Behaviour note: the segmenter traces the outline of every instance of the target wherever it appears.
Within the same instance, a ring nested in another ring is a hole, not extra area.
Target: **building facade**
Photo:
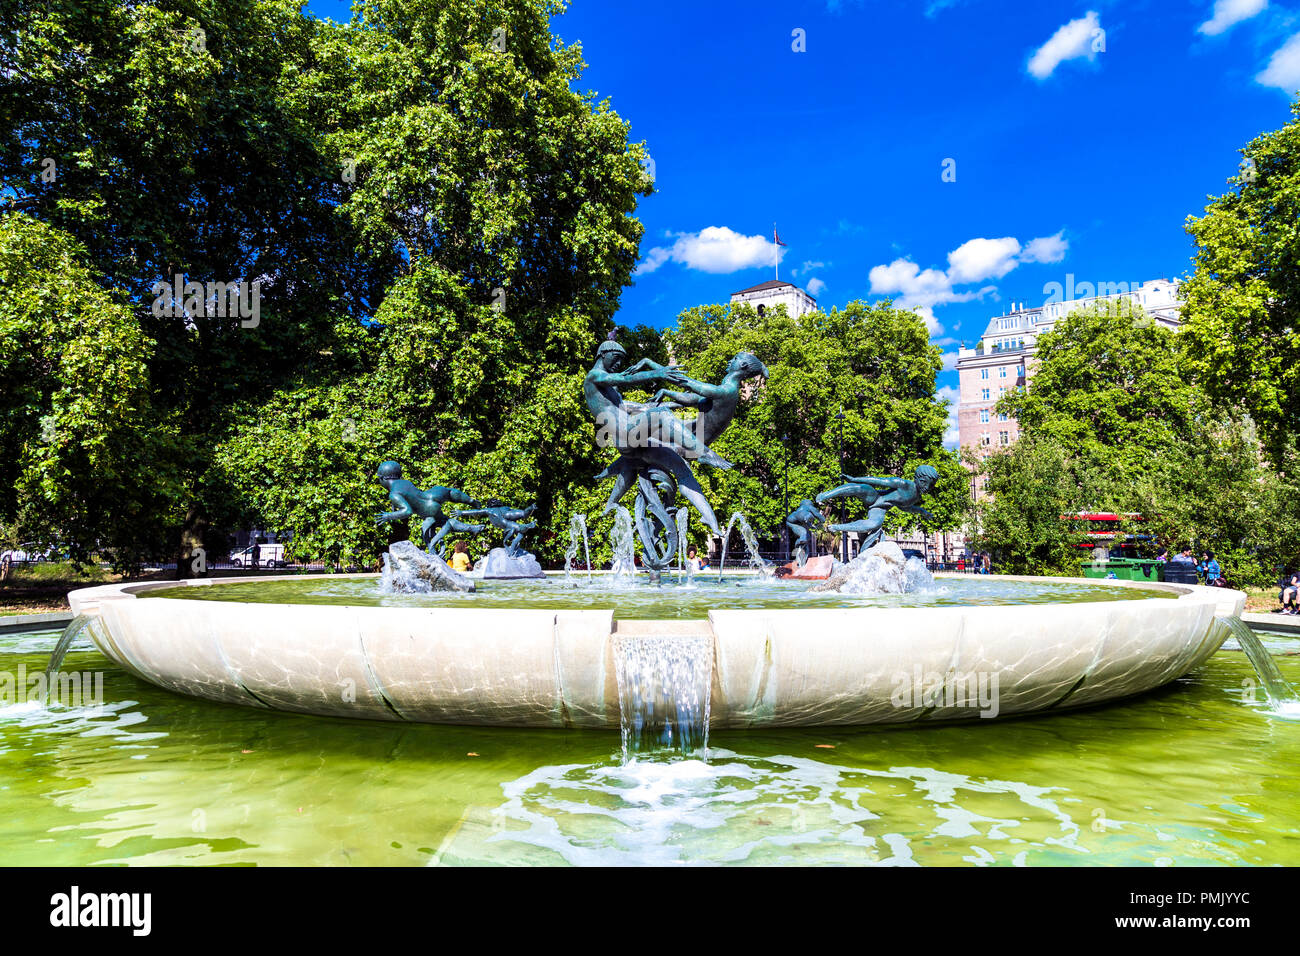
[[[791,283],[778,280],[770,280],[732,294],[730,300],[731,304],[747,303],[753,306],[761,314],[779,304],[784,304],[790,317],[795,318],[817,310],[816,300],[806,292]]]
[[[993,318],[973,348],[960,347],[956,366],[959,381],[958,424],[960,445],[983,457],[1016,441],[1021,431],[1013,417],[995,410],[998,402],[1009,390],[1027,387],[1033,378],[1037,337],[1051,330],[1072,311],[1100,301],[1128,301],[1141,306],[1152,321],[1173,329],[1181,324],[1177,280],[1158,279],[1140,283],[1115,283],[1124,288],[1095,287],[1090,283],[1075,284],[1071,275],[1065,286],[1044,305],[1031,307],[1014,302],[1010,311]],[[974,477],[972,491],[977,500],[983,496],[983,488]]]

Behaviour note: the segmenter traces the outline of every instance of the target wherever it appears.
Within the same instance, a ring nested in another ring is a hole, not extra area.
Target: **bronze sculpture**
[[[857,498],[867,504],[869,509],[868,517],[859,521],[830,525],[830,530],[838,532],[850,531],[864,534],[859,550],[864,552],[879,542],[883,534],[883,523],[890,509],[895,508],[933,520],[933,515],[921,506],[922,496],[932,490],[938,478],[938,471],[930,465],[921,465],[915,469],[913,481],[904,478],[866,476],[859,478],[843,474],[848,483],[819,494],[816,500],[819,505],[831,500],[849,497]]]
[[[804,498],[785,520],[797,543],[795,549],[797,565],[802,566],[805,561],[815,553],[814,540],[814,529],[823,525],[826,519],[810,500]]]
[[[451,532],[474,534],[482,531],[485,527],[460,520],[462,513],[447,513],[442,510],[444,504],[451,502],[467,504],[478,507],[477,501],[458,489],[436,485],[426,490],[419,489],[410,481],[402,477],[402,468],[399,462],[390,460],[382,463],[377,470],[377,479],[388,491],[390,500],[399,507],[395,510],[378,514],[377,525],[418,516],[425,519],[420,530],[422,544],[430,553],[434,553],[441,541]]]
[[[616,448],[621,457],[595,477],[615,479],[604,512],[612,511],[635,483],[635,525],[642,544],[644,564],[656,573],[669,566],[678,549],[675,500],[679,491],[697,511],[703,523],[715,534],[722,534],[714,513],[690,467],[691,459],[725,470],[732,466],[708,446],[730,423],[738,404],[741,384],[750,377],[768,374],[765,365],[750,353],[740,353],[729,365],[723,381],[716,385],[693,380],[680,371],[645,358],[623,372],[626,352],[612,335],[598,349],[594,365],[584,379],[584,397],[595,422],[597,445]],[[659,390],[653,402],[646,404],[625,401],[619,388],[644,387],[668,382],[682,391]],[[692,423],[675,416],[674,408],[692,406],[700,412]]]
[[[518,523],[523,519],[528,518],[536,508],[535,502],[524,509],[516,509],[497,499],[490,499],[480,508],[460,512],[457,517],[486,517],[493,526],[503,531],[503,542],[509,556],[516,557],[523,555],[522,540],[525,532],[536,527],[535,521],[524,524]]]

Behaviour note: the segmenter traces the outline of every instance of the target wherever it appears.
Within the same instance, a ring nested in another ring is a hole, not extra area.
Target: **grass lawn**
[[[9,616],[67,611],[69,607],[66,598],[67,592],[79,588],[117,581],[121,578],[97,566],[88,567],[79,570],[69,563],[59,562],[42,562],[15,568],[7,580],[0,582],[0,616]]]
[[[1247,595],[1246,611],[1254,613],[1266,613],[1278,610],[1280,606],[1279,597],[1279,587],[1273,586],[1266,588],[1249,587],[1244,589]]]

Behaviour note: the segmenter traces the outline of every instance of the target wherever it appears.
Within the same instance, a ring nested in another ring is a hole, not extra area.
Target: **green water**
[[[654,586],[644,578],[632,585],[621,585],[609,576],[577,576],[571,581],[559,576],[535,581],[477,581],[475,593],[381,594],[376,578],[315,578],[185,587],[146,592],[142,597],[229,601],[233,602],[384,606],[519,608],[555,610],[614,608],[616,617],[635,619],[704,619],[712,609],[840,608],[870,606],[912,606],[916,607],[1061,603],[1172,598],[1173,594],[1161,590],[1097,584],[1010,581],[990,576],[945,577],[913,593],[860,595],[810,592],[813,581],[782,581],[738,574],[719,579],[716,573],[699,575],[689,587],[666,574],[663,587]]]
[[[342,720],[271,713],[177,696],[133,679],[81,642],[63,663],[64,672],[103,672],[103,710],[18,704],[0,707],[0,846],[6,865],[152,864],[403,865],[486,863],[806,863],[1260,865],[1300,863],[1300,723],[1269,716],[1253,690],[1254,673],[1241,652],[1221,651],[1196,673],[1145,697],[1082,712],[924,728],[713,733],[708,760],[647,760],[621,767],[618,732],[515,731]],[[42,670],[58,633],[0,635],[0,671]],[[1300,684],[1299,641],[1271,636],[1265,641],[1289,681]]]

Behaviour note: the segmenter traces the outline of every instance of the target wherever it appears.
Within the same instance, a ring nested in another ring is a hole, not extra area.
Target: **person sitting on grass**
[[[463,540],[458,540],[455,544],[451,562],[451,566],[453,570],[459,573],[466,573],[470,571],[472,567],[472,562],[467,552],[467,543]]]

